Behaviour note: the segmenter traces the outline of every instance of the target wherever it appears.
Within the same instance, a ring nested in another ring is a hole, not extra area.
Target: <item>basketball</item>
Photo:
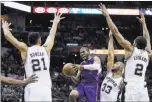
[[[78,68],[73,68],[72,65],[72,63],[68,63],[66,64],[65,64],[62,70],[62,73],[67,76],[75,76],[76,75],[78,70],[76,69]]]

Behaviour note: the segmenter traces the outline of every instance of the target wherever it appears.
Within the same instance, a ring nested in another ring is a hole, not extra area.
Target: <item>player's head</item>
[[[144,50],[145,49],[147,45],[147,41],[146,41],[145,37],[141,36],[139,36],[134,40],[134,44],[133,45],[137,47],[139,49],[143,49]]]
[[[30,32],[32,33],[29,33],[28,37],[28,41],[31,46],[36,45],[41,45],[41,37],[39,33],[35,32]]]
[[[124,66],[123,62],[121,62],[119,61],[115,63],[112,69],[111,69],[113,73],[121,72],[122,74],[124,67]]]
[[[80,50],[80,55],[83,60],[87,60],[89,56],[90,53],[89,48],[85,47],[82,47]]]

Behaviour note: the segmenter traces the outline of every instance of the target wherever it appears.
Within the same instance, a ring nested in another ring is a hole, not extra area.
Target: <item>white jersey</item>
[[[148,52],[145,50],[141,50],[136,47],[135,46],[131,56],[130,57],[126,62],[125,73],[125,81],[127,82],[136,83],[134,84],[139,83],[137,84],[141,83],[144,84],[145,78],[145,74],[147,67],[149,63],[149,61]]]
[[[36,74],[37,77],[38,75],[38,80],[37,82],[28,84],[28,86],[32,86],[34,85],[51,87],[52,86],[52,82],[51,81],[49,69],[50,65],[50,56],[48,56],[48,54],[46,50],[43,46],[31,46],[33,47],[28,47],[26,60],[25,65],[25,71],[26,77],[30,77],[32,74]]]
[[[120,84],[123,78],[121,77],[117,78],[113,78],[112,75],[113,75],[111,71],[110,74],[109,72],[103,81],[100,92],[100,101],[103,102],[109,101],[113,102],[117,102],[115,101],[119,100],[120,96]]]

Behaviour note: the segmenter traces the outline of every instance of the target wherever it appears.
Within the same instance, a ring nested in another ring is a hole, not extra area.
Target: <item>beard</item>
[[[115,73],[120,69],[113,69],[111,70],[114,74]]]

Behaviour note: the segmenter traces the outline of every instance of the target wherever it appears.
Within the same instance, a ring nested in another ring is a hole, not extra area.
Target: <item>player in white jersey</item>
[[[107,67],[107,74],[105,78],[102,83],[100,91],[100,102],[113,102],[120,101],[121,90],[123,83],[122,73],[124,68],[124,64],[121,62],[116,62],[114,65],[114,54],[113,39],[111,32],[110,30],[109,37],[108,52]]]
[[[28,84],[25,88],[25,94],[24,96],[25,102],[37,101],[42,102],[46,101],[48,102],[52,102],[52,95],[51,91],[52,83],[51,81],[49,69],[50,65],[50,52],[54,44],[54,39],[56,34],[57,26],[61,19],[65,18],[60,16],[63,14],[59,14],[59,12],[56,14],[54,14],[54,18],[52,27],[50,31],[50,33],[46,40],[46,41],[42,47],[41,44],[41,38],[39,34],[40,33],[37,33],[33,32],[28,35],[28,41],[31,46],[29,47],[24,43],[17,40],[12,34],[9,29],[10,23],[9,25],[6,21],[1,23],[4,25],[2,25],[5,37],[11,43],[17,48],[18,48],[21,53],[21,56],[23,61],[25,65],[25,69],[26,77],[28,77],[32,75],[32,74],[36,74],[37,77],[38,75],[38,80],[37,82]]]
[[[124,73],[124,80],[126,84],[124,96],[122,102],[123,100],[128,101],[149,101],[149,98],[147,88],[145,85],[145,74],[149,61],[150,54],[149,54],[151,51],[150,37],[149,34],[146,24],[144,14],[140,14],[141,18],[138,18],[139,22],[142,24],[143,30],[143,36],[139,36],[134,40],[134,44],[133,45],[122,36],[117,28],[111,19],[106,8],[102,3],[100,6],[102,10],[103,14],[105,17],[107,21],[108,25],[114,36],[118,42],[125,50],[125,55],[126,65]]]

